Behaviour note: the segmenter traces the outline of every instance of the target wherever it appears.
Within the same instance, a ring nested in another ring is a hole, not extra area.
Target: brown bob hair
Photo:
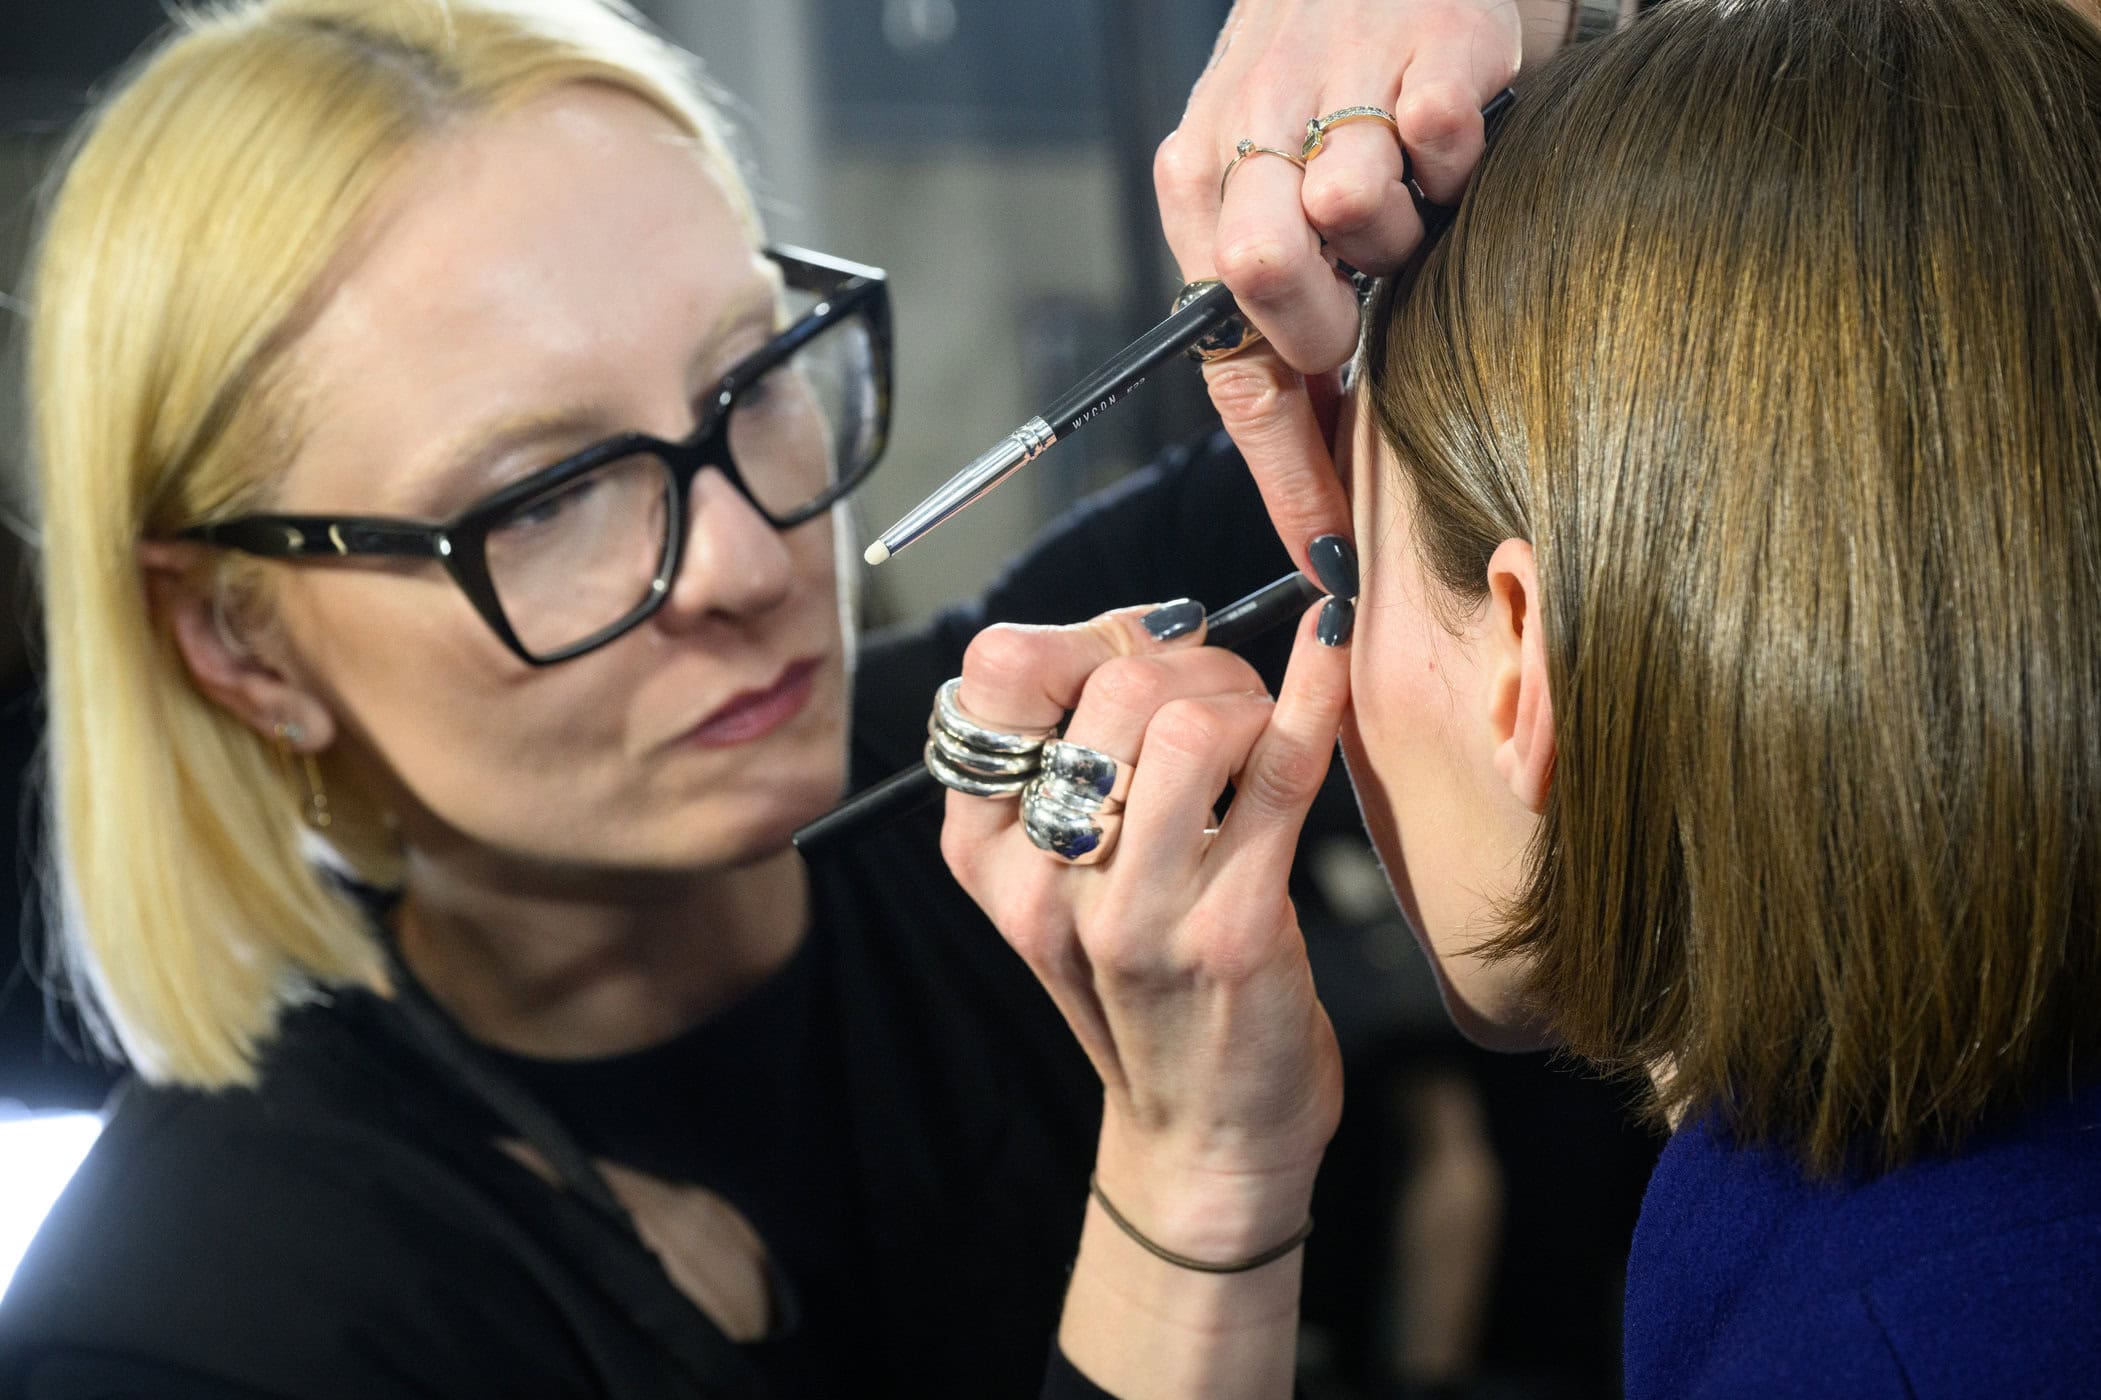
[[[1786,1145],[1816,1174],[1873,1171],[1954,1146],[1996,1115],[2089,1072],[2101,1006],[2101,469],[2101,33],[2058,0],[1673,0],[1621,35],[1568,52],[1526,84],[1453,226],[1373,307],[1362,378],[1413,499],[1422,565],[1461,612],[1484,600],[1488,558],[1505,537],[1536,548],[1558,756],[1527,883],[1486,951],[1524,959],[1531,996],[1570,1048],[1611,1068],[1657,1072],[1656,1108],[1712,1114],[1742,1141]]]

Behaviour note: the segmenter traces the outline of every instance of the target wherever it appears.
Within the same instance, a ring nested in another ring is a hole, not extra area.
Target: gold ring
[[[1306,125],[1306,134],[1300,154],[1308,162],[1321,151],[1327,132],[1333,128],[1353,121],[1370,120],[1382,122],[1393,130],[1397,142],[1399,138],[1397,121],[1391,112],[1379,107],[1370,105],[1358,105],[1341,108],[1324,116],[1309,119]]]
[[[1222,172],[1220,187],[1221,202],[1224,197],[1227,183],[1231,175],[1243,161],[1254,155],[1267,154],[1285,159],[1303,171],[1306,166],[1305,160],[1285,150],[1256,144],[1253,140],[1244,138],[1236,143],[1236,154]]]
[[[1249,348],[1263,339],[1263,333],[1237,312],[1222,321],[1203,337],[1189,347],[1185,353],[1192,359],[1205,362],[1227,358]],[[1218,285],[1219,278],[1204,278],[1185,283],[1174,300],[1172,310],[1178,312],[1209,288]]]

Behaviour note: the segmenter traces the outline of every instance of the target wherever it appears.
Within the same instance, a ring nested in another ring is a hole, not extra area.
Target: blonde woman
[[[807,868],[785,838],[841,795],[848,752],[848,655],[830,509],[876,462],[888,414],[886,288],[877,270],[768,246],[691,66],[613,7],[584,0],[263,0],[185,17],[86,126],[44,229],[35,279],[31,387],[40,468],[57,852],[75,978],[137,1076],[0,1309],[0,1393],[31,1395],[1006,1395],[1037,1390],[1077,1229],[1099,1092],[1034,983],[941,872],[931,829],[886,831]],[[856,738],[871,765],[913,750],[934,687],[957,663],[937,646],[910,709],[882,714]],[[1144,572],[1174,537],[1139,551],[1038,608],[1174,595]],[[1239,552],[1258,583],[1281,563]]]
[[[1634,1077],[1674,1132],[1649,1187],[1628,1268],[1624,1369],[1630,1397],[2086,1395],[2101,1370],[2101,645],[2089,606],[2101,592],[2101,33],[2059,0],[1679,0],[1536,76],[1494,141],[1454,227],[1373,306],[1342,458],[1364,562],[1343,746],[1373,840],[1462,1029],[1504,1048],[1557,1042]],[[1051,870],[994,803],[951,798],[950,863],[1054,990],[1107,1080],[1142,1105],[1206,1077],[1246,1091],[1240,1115],[1175,1117],[1186,1161],[1223,1163],[1209,1213],[1102,1179],[1131,1223],[1171,1252],[1255,1249],[1299,1220],[1335,1099],[1327,1034],[1283,891],[1248,872],[1281,785],[1263,755],[1302,705],[1207,689],[1161,664],[1147,693],[1098,630],[989,631],[972,646],[961,700],[988,721],[1039,723],[1049,702],[1077,704],[1067,736],[1136,760],[1117,850],[1087,870]],[[1071,1359],[1111,1391],[1144,1394],[1156,1363],[1087,1318],[1114,1316],[1120,1300],[1082,1272],[1064,1314]],[[1230,776],[1239,792],[1215,836],[1209,807]],[[1275,1064],[1297,1067],[1301,1093],[1276,1093]]]

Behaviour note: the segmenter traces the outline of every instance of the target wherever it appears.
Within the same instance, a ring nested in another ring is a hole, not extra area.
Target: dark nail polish
[[[1353,547],[1345,537],[1334,533],[1316,538],[1308,547],[1309,559],[1316,577],[1325,591],[1336,598],[1355,600],[1359,591],[1358,561]]]
[[[1147,632],[1157,641],[1166,642],[1195,631],[1204,621],[1206,614],[1203,604],[1194,600],[1182,599],[1162,606],[1145,615],[1142,621]]]
[[[1349,640],[1353,630],[1355,610],[1354,602],[1346,598],[1332,597],[1324,603],[1317,625],[1317,641],[1330,648],[1344,646]]]

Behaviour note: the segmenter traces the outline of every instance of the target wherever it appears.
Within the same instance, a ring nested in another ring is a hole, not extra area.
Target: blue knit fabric
[[[1812,1184],[1782,1152],[1738,1149],[1707,1125],[1682,1128],[1666,1146],[1647,1192],[1632,1246],[1625,1323],[1626,1394],[1632,1400],[1690,1397],[2101,1397],[2101,1084],[2043,1105],[2003,1130],[1982,1135],[1956,1157],[1921,1161],[1876,1179],[1841,1185]]]

